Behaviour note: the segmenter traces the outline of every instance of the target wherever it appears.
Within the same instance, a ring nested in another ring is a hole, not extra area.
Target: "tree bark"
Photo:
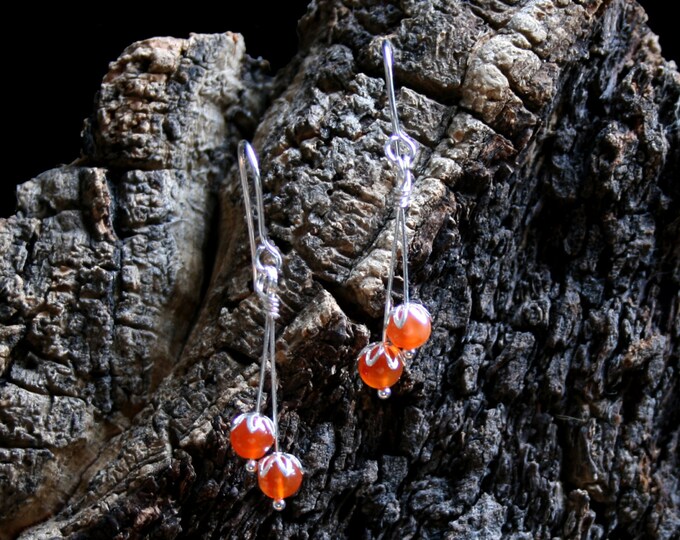
[[[300,53],[288,68],[271,80],[235,34],[153,39],[131,45],[109,69],[83,134],[83,157],[72,165],[46,172],[18,188],[18,213],[0,224],[0,538],[482,538],[677,538],[680,533],[680,379],[678,372],[680,325],[680,75],[663,60],[640,7],[632,0],[494,0],[411,2],[315,0],[300,24]],[[261,159],[269,229],[285,257],[277,332],[282,446],[302,459],[306,474],[302,489],[282,513],[274,512],[227,443],[230,418],[253,407],[264,314],[251,289],[247,238],[234,160],[237,141],[252,137]],[[361,384],[356,371],[356,353],[380,333],[393,220],[392,200],[395,172],[382,154],[390,125],[379,49],[385,35],[393,41],[401,122],[419,144],[414,195],[408,218],[413,290],[434,316],[433,338],[414,358],[386,403]]]

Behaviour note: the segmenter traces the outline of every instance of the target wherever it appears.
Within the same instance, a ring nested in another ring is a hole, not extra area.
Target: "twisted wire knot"
[[[280,300],[276,294],[272,293],[263,298],[263,305],[268,315],[275,319],[279,318],[280,312]]]
[[[397,202],[400,207],[404,208],[408,208],[410,204],[413,187],[412,174],[410,169],[406,169],[403,174],[404,177],[399,190]]]
[[[266,312],[276,319],[279,315],[279,311],[280,301],[277,294],[278,286],[278,270],[276,266],[267,264],[258,264],[256,267],[256,278],[254,287],[261,301]]]

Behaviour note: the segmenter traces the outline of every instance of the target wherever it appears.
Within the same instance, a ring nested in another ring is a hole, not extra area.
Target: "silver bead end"
[[[386,399],[390,397],[391,393],[391,389],[389,388],[382,388],[384,389],[379,389],[377,393],[379,398],[382,399]]]

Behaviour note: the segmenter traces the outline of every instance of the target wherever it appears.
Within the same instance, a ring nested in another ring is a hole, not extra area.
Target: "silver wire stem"
[[[408,262],[408,244],[406,224],[406,208],[400,208],[400,212],[401,216],[400,223],[402,246],[402,258],[403,290],[403,303],[408,305],[410,300],[409,287]]]
[[[278,415],[277,384],[277,377],[275,361],[275,323],[273,315],[271,313],[267,315],[267,324],[269,331],[269,350],[271,387],[272,403],[272,420],[274,428],[274,443],[275,451],[279,453],[279,438]]]
[[[278,275],[282,265],[282,257],[280,251],[269,239],[264,220],[264,210],[261,180],[257,158],[251,145],[243,139],[238,146],[238,157],[240,177],[243,194],[250,245],[253,276],[253,286],[266,311],[263,345],[260,367],[260,375],[256,405],[256,412],[260,413],[264,391],[264,378],[267,361],[270,366],[271,382],[272,420],[274,427],[275,447],[278,452],[277,384],[275,358],[275,320],[278,316],[280,302],[277,294],[278,282]],[[252,171],[256,205],[252,206],[247,170],[249,164]],[[255,233],[254,214],[256,214],[257,222],[257,238]]]
[[[394,83],[393,70],[393,50],[390,41],[385,39],[382,44],[382,50],[387,91],[393,132],[385,145],[385,152],[388,159],[397,164],[400,172],[399,197],[395,220],[395,224],[387,286],[383,330],[383,342],[386,337],[386,327],[392,307],[392,296],[397,254],[397,247],[401,238],[402,271],[403,279],[403,299],[405,304],[409,304],[408,244],[406,222],[406,212],[409,205],[413,186],[411,167],[417,153],[417,147],[415,141],[402,130],[399,122]]]
[[[392,309],[392,293],[398,242],[398,228],[395,222],[394,236],[393,236],[390,261],[388,275],[388,279],[384,312],[383,329],[382,342],[386,341],[386,331],[390,313]],[[403,210],[400,206],[397,211],[397,216],[395,221],[399,219],[400,214]]]
[[[261,408],[263,398],[264,388],[264,379],[266,368],[267,361],[268,357],[267,356],[266,351],[263,347],[260,363],[259,381],[257,397],[256,403],[256,407],[255,411],[260,414]]]

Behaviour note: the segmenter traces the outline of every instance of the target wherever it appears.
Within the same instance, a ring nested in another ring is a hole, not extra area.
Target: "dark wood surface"
[[[678,503],[680,250],[679,123],[680,76],[661,56],[635,2],[514,1],[358,3],[316,2],[300,25],[301,44],[296,58],[272,80],[264,63],[248,58],[241,38],[232,34],[153,40],[129,47],[109,69],[83,132],[83,158],[69,166],[47,172],[20,187],[18,214],[0,222],[0,372],[0,538],[69,538],[675,538],[680,528]],[[247,247],[234,161],[236,142],[252,138],[261,158],[270,231],[285,256],[278,335],[283,446],[301,458],[307,474],[301,491],[282,513],[273,512],[228,446],[228,420],[253,404],[263,314],[250,290]],[[408,221],[414,293],[434,314],[433,338],[409,364],[405,375],[386,403],[361,384],[355,369],[357,351],[379,335],[391,230],[394,171],[381,152],[390,127],[378,45],[385,34],[394,42],[402,124],[418,142],[417,183]]]

